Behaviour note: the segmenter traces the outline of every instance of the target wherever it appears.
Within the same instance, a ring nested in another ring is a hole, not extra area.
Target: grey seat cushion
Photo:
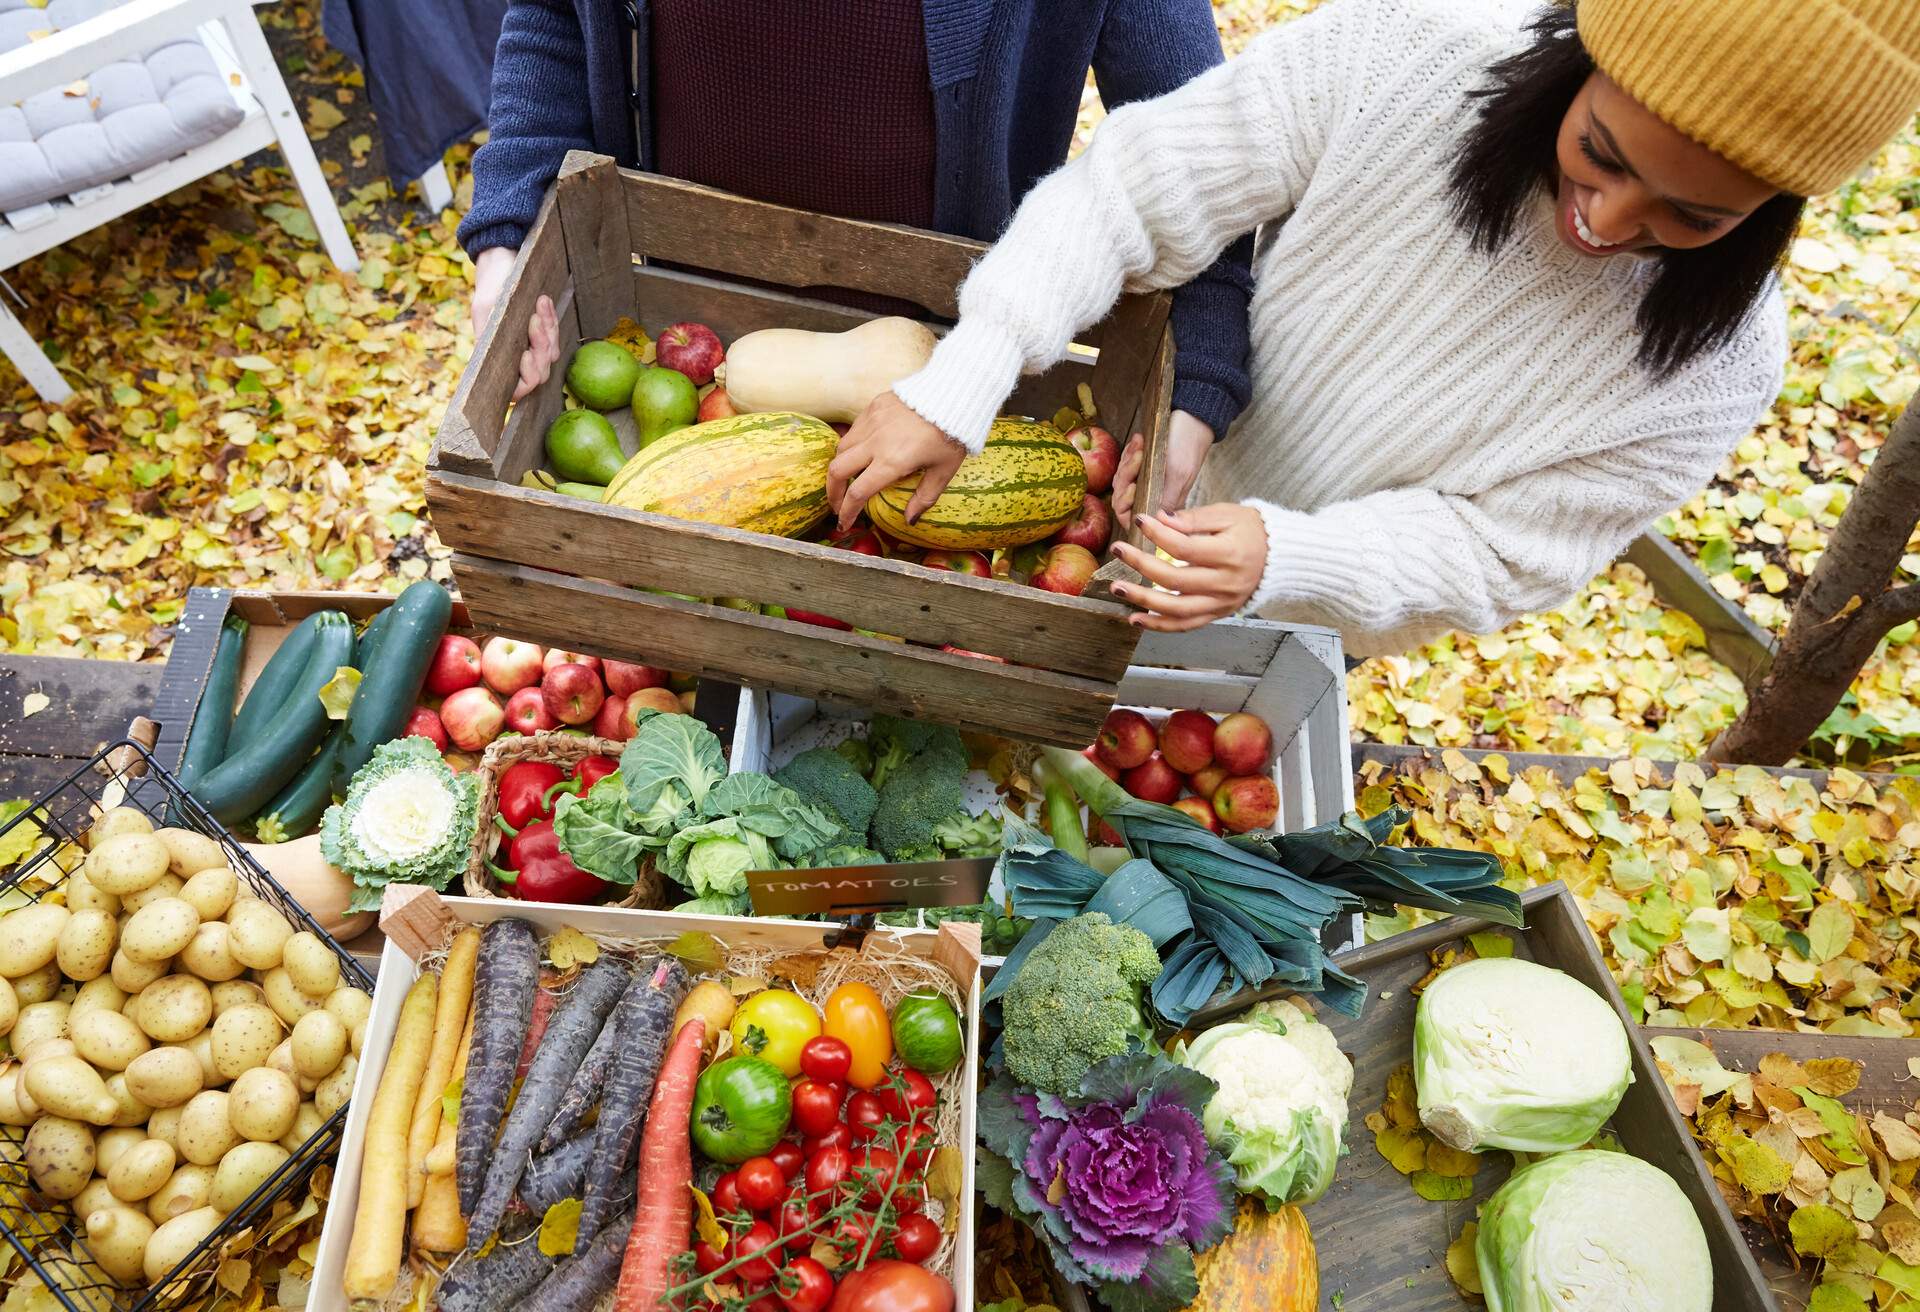
[[[40,93],[16,104],[0,105],[0,211],[16,210],[123,178],[217,138],[241,121],[243,114],[205,46],[192,35],[135,57],[96,68],[81,84]],[[44,9],[30,6],[23,0],[0,0],[0,52],[31,44],[34,32],[69,28],[117,6],[122,0],[49,0]]]

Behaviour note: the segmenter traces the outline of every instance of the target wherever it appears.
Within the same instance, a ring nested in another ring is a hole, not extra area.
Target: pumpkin
[[[1251,1198],[1241,1199],[1233,1231],[1225,1240],[1195,1258],[1199,1294],[1185,1312],[1317,1312],[1319,1289],[1316,1256],[1309,1226],[1301,1210],[1291,1205],[1269,1213],[1265,1205]]]
[[[740,336],[727,351],[725,385],[734,409],[746,413],[793,411],[831,422],[852,423],[874,397],[925,366],[938,339],[926,325],[899,316],[875,319],[845,332],[831,333],[789,329],[766,329]]]
[[[826,423],[800,413],[758,413],[732,416],[682,428],[657,439],[629,460],[606,488],[605,504],[692,521],[790,537],[803,533],[826,516],[827,471],[839,438]]]
[[[346,908],[353,891],[352,878],[329,864],[321,854],[319,832],[281,844],[240,844],[325,932],[342,943],[372,927],[376,916],[371,912],[348,913]]]
[[[904,514],[921,477],[917,474],[877,493],[867,503],[867,515],[876,528],[896,539],[927,548],[989,550],[1019,546],[1047,538],[1080,513],[1087,491],[1085,460],[1053,426],[1003,417],[994,421],[983,451],[964,460],[939,498],[910,526]]]

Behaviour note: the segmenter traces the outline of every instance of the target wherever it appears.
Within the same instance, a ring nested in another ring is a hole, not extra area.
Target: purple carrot
[[[551,1153],[564,1142],[574,1138],[589,1112],[598,1101],[608,1073],[612,1066],[617,1044],[617,1026],[609,1019],[603,1024],[597,1037],[572,1077],[536,1147],[539,1153]],[[635,973],[641,977],[650,974],[653,962],[649,960],[639,965]]]
[[[620,1002],[613,1023],[618,1025],[616,1059],[606,1082],[594,1134],[595,1147],[588,1170],[579,1225],[580,1243],[596,1235],[613,1213],[619,1178],[634,1155],[645,1118],[648,1100],[673,1031],[673,1019],[690,983],[686,972],[677,960],[663,956],[648,975],[637,978]]]
[[[540,1253],[536,1232],[531,1232],[516,1242],[499,1244],[484,1257],[463,1259],[450,1269],[434,1296],[438,1312],[495,1312],[515,1306],[524,1296],[541,1284],[554,1271],[555,1260]]]
[[[471,1215],[483,1188],[493,1144],[511,1091],[516,1063],[529,1025],[539,976],[540,953],[536,931],[528,921],[507,917],[483,928],[473,987],[474,1028],[462,1085],[455,1144],[457,1185],[462,1215]]]
[[[517,1305],[516,1312],[578,1312],[595,1307],[604,1295],[612,1290],[620,1274],[632,1218],[629,1210],[603,1230],[592,1242],[563,1260],[533,1292]]]

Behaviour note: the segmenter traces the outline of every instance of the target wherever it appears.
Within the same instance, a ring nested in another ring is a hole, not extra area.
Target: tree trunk
[[[1888,587],[1920,516],[1920,404],[1912,404],[1899,419],[1852,498],[1797,603],[1768,674],[1750,696],[1746,711],[1707,749],[1706,760],[1779,766],[1791,758],[1834,709],[1889,628],[1920,617],[1920,585]]]

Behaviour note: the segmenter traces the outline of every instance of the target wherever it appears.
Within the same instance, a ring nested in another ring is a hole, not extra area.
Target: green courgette
[[[364,766],[377,746],[401,735],[421,692],[428,669],[451,616],[451,597],[445,588],[430,580],[419,580],[408,587],[384,613],[392,618],[376,636],[377,650],[363,665],[363,676],[345,722],[344,739],[335,762],[331,786],[335,794],[344,797],[354,775]]]
[[[333,800],[331,780],[339,748],[344,738],[344,722],[336,722],[322,745],[279,794],[270,801],[254,819],[256,841],[267,843],[277,843],[303,837],[316,829],[324,812]]]
[[[301,769],[328,734],[332,725],[319,694],[341,666],[351,664],[354,650],[353,626],[344,613],[326,611],[314,628],[312,650],[279,715],[269,722],[255,741],[233,753],[192,790],[195,797],[224,824],[234,824],[265,806]]]
[[[210,674],[191,722],[175,779],[184,788],[189,788],[194,781],[218,765],[225,756],[234,719],[234,703],[248,626],[247,621],[230,613],[224,620],[218,640]]]
[[[276,719],[311,655],[316,630],[323,615],[340,614],[336,611],[318,611],[299,623],[275,652],[252,685],[232,724],[222,759],[242,751],[255,742],[269,722]]]

